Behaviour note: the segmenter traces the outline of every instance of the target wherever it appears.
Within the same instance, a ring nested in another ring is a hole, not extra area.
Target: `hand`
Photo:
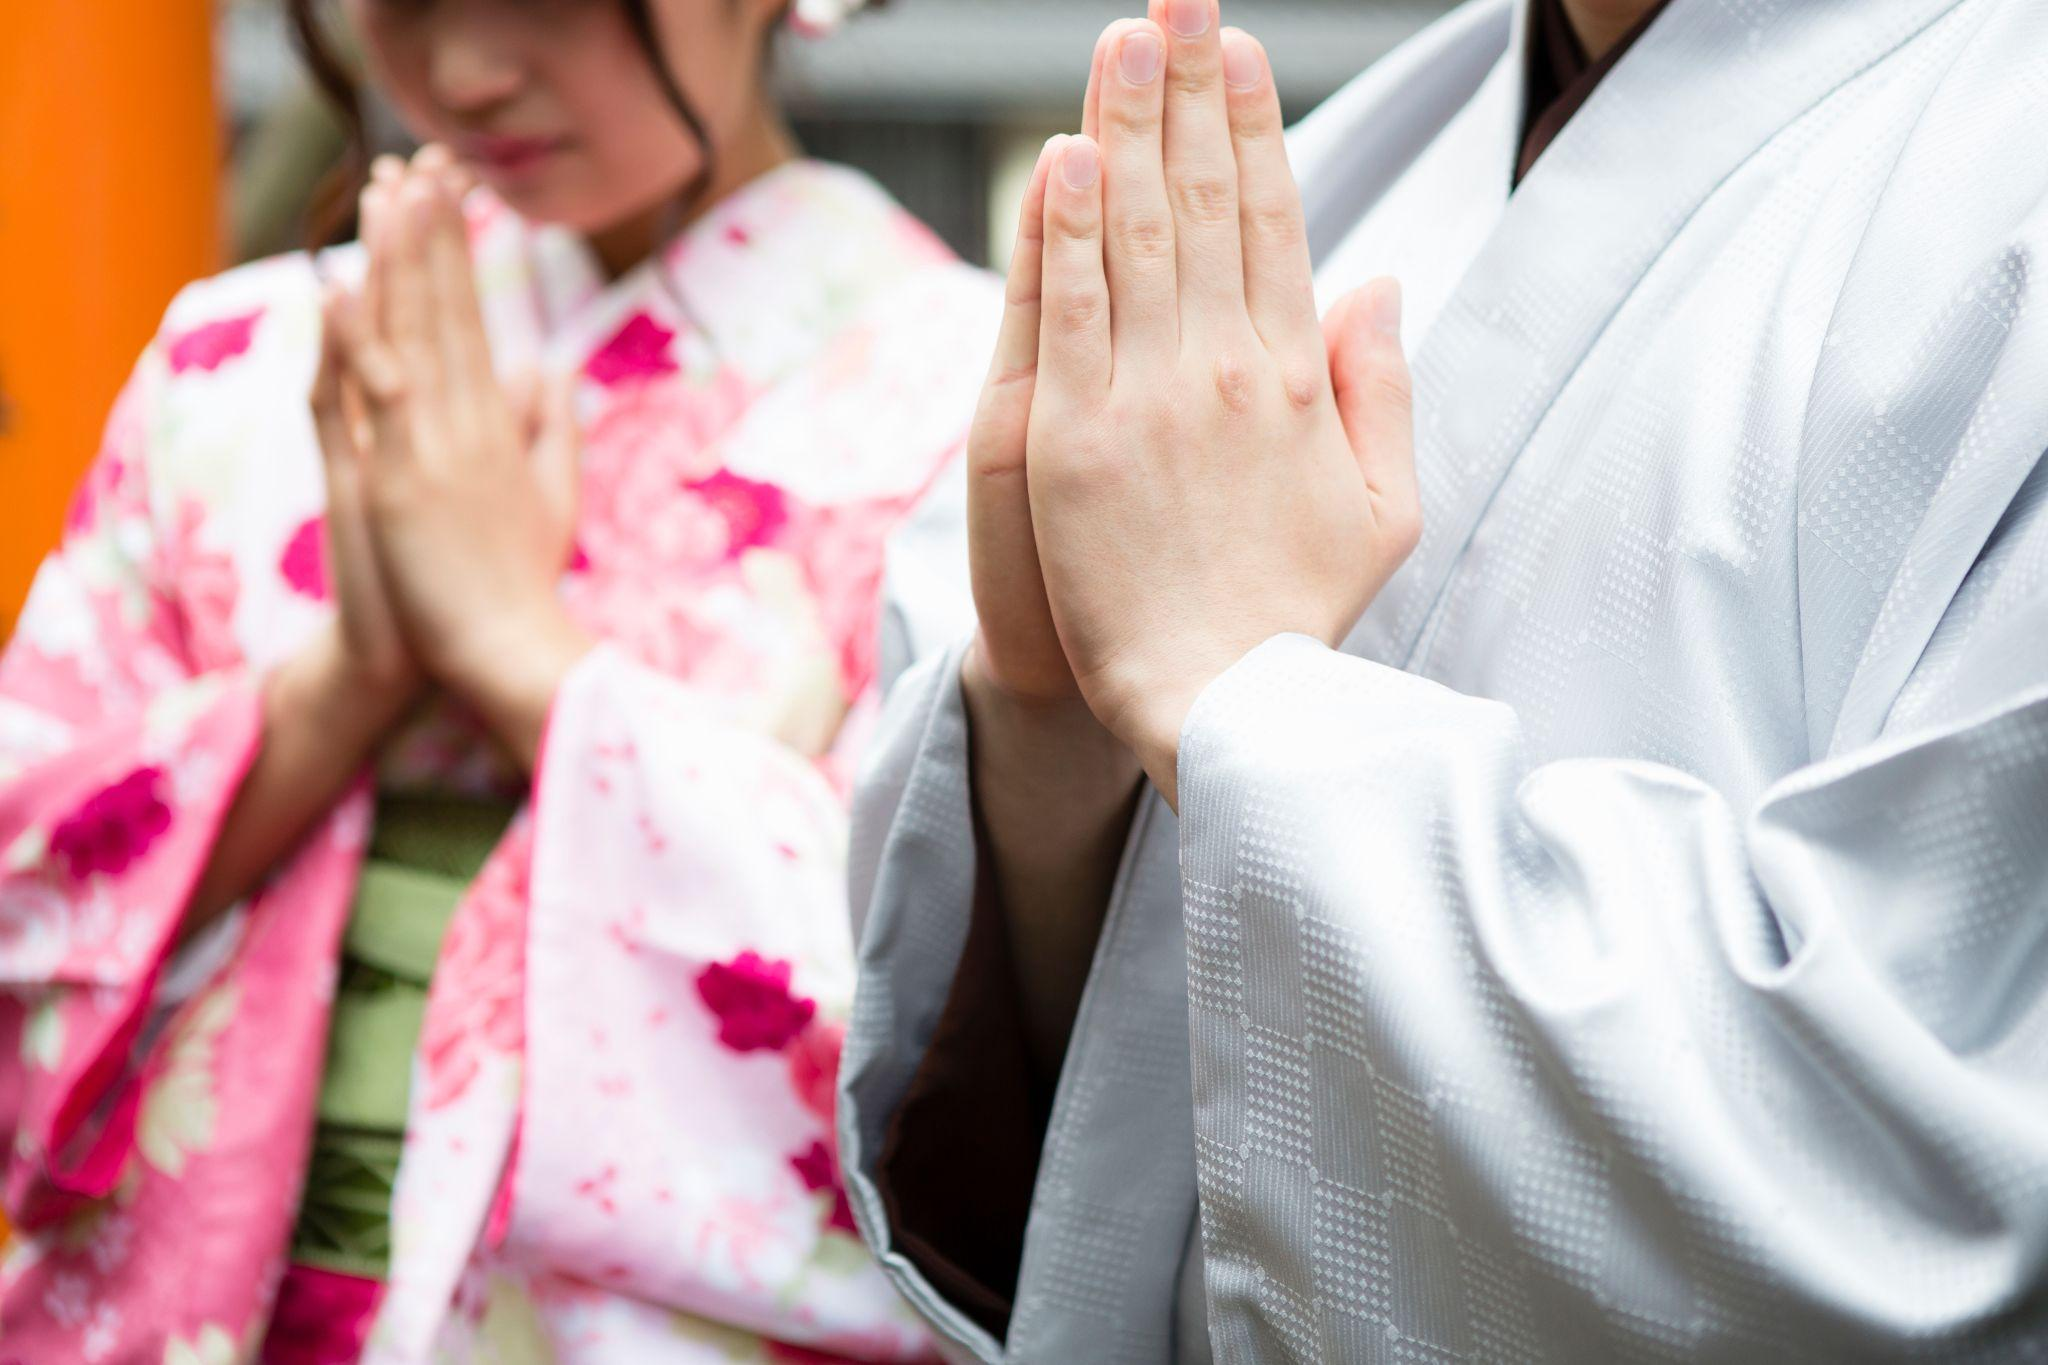
[[[1082,700],[1056,630],[1045,591],[1031,519],[1026,472],[1027,433],[1040,351],[1046,177],[1070,138],[1062,134],[1047,141],[1026,185],[1006,285],[1004,317],[967,443],[970,570],[978,622],[977,640],[964,668],[970,691],[991,692],[1039,711]],[[1094,50],[1082,116],[1083,135],[1097,136],[1104,62],[1136,21],[1120,21],[1106,28]]]
[[[339,292],[330,288],[323,300],[321,353],[309,400],[323,460],[327,496],[324,523],[324,554],[337,614],[309,651],[318,665],[300,665],[319,680],[307,690],[319,692],[337,704],[359,708],[386,723],[404,711],[422,688],[423,674],[400,625],[371,542],[365,493],[362,443],[367,439],[360,397],[346,380],[348,357],[338,326]],[[361,728],[381,731],[381,724]]]
[[[563,610],[555,589],[572,547],[579,443],[567,384],[516,401],[496,379],[476,294],[453,162],[442,148],[427,148],[407,171],[385,162],[365,199],[371,272],[360,309],[344,309],[340,324],[369,417],[365,488],[369,530],[408,641],[427,672],[476,707],[516,755],[531,763],[554,688],[591,644]]]
[[[1128,28],[1101,69],[1100,138],[1068,141],[1046,179],[1040,345],[1026,445],[1030,508],[1051,614],[1078,687],[1098,719],[1131,746],[1160,790],[1175,801],[1178,734],[1196,695],[1250,649],[1276,633],[1298,631],[1337,644],[1413,547],[1421,525],[1413,475],[1407,370],[1398,345],[1399,289],[1379,280],[1335,310],[1327,337],[1317,319],[1299,198],[1286,163],[1279,105],[1261,48],[1244,33],[1218,31],[1215,0],[1152,0],[1154,22]]]
[[[1053,623],[1035,544],[1026,474],[1026,443],[1039,345],[1043,222],[1047,170],[1068,139],[1053,137],[1042,150],[1026,189],[1006,286],[1005,310],[995,351],[970,430],[966,452],[970,574],[978,621],[976,641],[963,668],[969,692],[989,690],[1015,702],[1042,707],[1079,703],[1081,695]]]
[[[1068,138],[1049,140],[1027,184],[1009,271],[1004,317],[967,446],[970,567],[978,620],[978,635],[962,666],[961,686],[972,732],[977,804],[1004,901],[1013,911],[1012,947],[1019,962],[1034,964],[1034,981],[1063,975],[1039,969],[1048,961],[1071,959],[1068,986],[1026,1010],[1040,1061],[1056,1069],[1124,835],[1141,770],[1127,746],[1101,725],[1084,700],[1056,631],[1041,574],[1027,484],[1027,435],[1040,344],[1044,206],[1048,173]],[[1081,121],[1085,134],[1097,132],[1103,64],[1125,24],[1111,25],[1097,45]]]

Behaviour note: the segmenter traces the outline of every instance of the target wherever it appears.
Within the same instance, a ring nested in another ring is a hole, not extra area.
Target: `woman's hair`
[[[346,237],[354,227],[356,200],[366,180],[370,156],[362,96],[348,60],[340,54],[321,14],[322,0],[287,0],[286,6],[294,38],[313,80],[340,113],[346,140],[343,156],[316,191],[307,218],[312,246],[328,245]],[[617,0],[669,104],[702,151],[700,169],[679,197],[682,208],[689,208],[712,180],[714,154],[705,124],[667,63],[647,0]]]
[[[361,96],[348,61],[339,55],[317,10],[320,0],[287,0],[286,9],[295,42],[311,77],[335,109],[344,126],[345,146],[341,157],[316,189],[307,213],[309,245],[325,246],[345,237],[353,225],[357,197],[367,177],[369,157],[366,123]]]

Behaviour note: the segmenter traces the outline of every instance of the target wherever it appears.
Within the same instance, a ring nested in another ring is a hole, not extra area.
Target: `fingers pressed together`
[[[1263,49],[1249,34],[1220,27],[1214,0],[1153,0],[1151,18],[1119,21],[1106,31],[1096,49],[1080,136],[1055,141],[1044,209],[1042,293],[1048,327],[1061,337],[1058,376],[1079,386],[1105,386],[1125,358],[1168,358],[1243,344],[1247,326],[1268,352],[1310,378],[1326,370],[1299,199],[1286,158],[1280,105]]]
[[[971,524],[984,655],[1004,675],[1069,676],[1101,723],[1131,746],[1169,795],[1180,722],[1205,683],[1270,635],[1294,630],[1337,644],[1414,544],[1416,517],[1398,289],[1390,280],[1368,286],[1327,329],[1318,317],[1304,216],[1287,157],[1280,100],[1264,50],[1250,35],[1222,26],[1217,0],[1151,0],[1148,17],[1111,24],[1094,50],[1080,134],[1047,143],[1024,201],[1002,332],[972,444]],[[1057,645],[1065,669],[1038,658]]]
[[[323,299],[324,338],[338,365],[342,386],[357,395],[372,428],[366,458],[393,457],[405,451],[425,455],[461,443],[419,439],[434,427],[436,436],[457,436],[503,407],[473,278],[467,226],[461,205],[468,178],[444,147],[427,146],[408,163],[392,155],[378,158],[360,200],[361,239],[367,256],[364,280],[359,292],[329,285]]]

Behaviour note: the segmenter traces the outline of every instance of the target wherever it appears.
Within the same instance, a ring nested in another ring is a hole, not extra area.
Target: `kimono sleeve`
[[[1289,1306],[1341,1295],[1363,1330],[1516,1358],[1648,1358],[1654,1347],[1775,1357],[2003,1359],[2037,1335],[2048,1209],[2048,972],[2042,965],[2048,878],[2048,675],[2041,650],[2048,523],[2036,516],[1997,612],[1977,601],[1943,649],[1943,707],[1789,775],[1743,807],[1689,774],[1639,761],[1580,759],[1525,766],[1516,711],[1289,635],[1264,643],[1203,693],[1182,732],[1181,829],[1196,1124],[1211,1323],[1220,1356],[1255,1356],[1299,1332]]]
[[[842,799],[818,764],[744,726],[680,681],[602,645],[574,669],[556,696],[535,786],[528,967],[527,1096],[510,1207],[509,1238],[555,1265],[600,1266],[606,1286],[792,1342],[878,1360],[919,1356],[926,1338],[859,1245],[840,1180],[832,1120],[834,1079],[853,983],[843,878],[846,819]]]
[[[11,997],[5,1008],[26,1013],[17,1075],[16,1148],[6,1195],[15,1219],[35,1223],[73,1197],[105,1194],[131,1141],[137,1097],[137,1040],[191,893],[207,862],[222,819],[260,741],[260,688],[223,647],[235,589],[228,560],[199,551],[200,513],[189,506],[164,525],[148,494],[148,447],[161,361],[153,352],[146,356],[113,409],[102,448],[71,508],[61,545],[42,566],[0,666],[0,985]]]

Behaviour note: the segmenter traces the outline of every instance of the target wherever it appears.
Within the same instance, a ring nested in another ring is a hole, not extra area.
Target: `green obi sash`
[[[465,798],[383,795],[378,798],[372,837],[344,937],[308,1173],[291,1250],[294,1261],[318,1268],[381,1280],[389,1264],[391,1197],[404,1136],[412,1063],[440,943],[459,900],[502,836],[515,807]]]

